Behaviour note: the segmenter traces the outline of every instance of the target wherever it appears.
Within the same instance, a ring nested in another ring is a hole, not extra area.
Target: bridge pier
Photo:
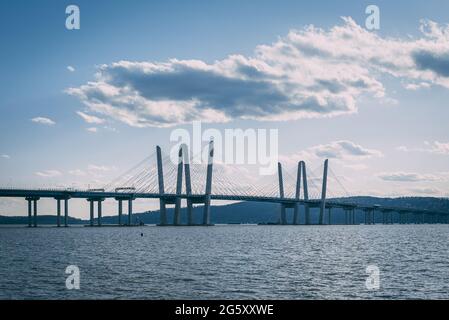
[[[299,203],[295,203],[294,207],[293,224],[294,225],[300,225],[299,210]]]
[[[328,210],[328,225],[331,225],[331,207],[329,207]]]
[[[37,227],[37,210],[38,212],[37,205],[37,201],[41,198],[37,197],[27,197],[25,198],[28,202],[28,226],[31,227]]]
[[[57,203],[57,227],[60,227],[61,225],[61,199],[56,199]]]
[[[102,224],[102,200],[101,199],[97,200],[97,202],[98,207],[97,210],[98,217],[97,221],[99,228]]]
[[[413,215],[413,221],[415,221],[415,224],[421,224],[421,220],[419,214],[420,213],[415,212]]]
[[[95,202],[97,202],[97,226],[100,227],[102,226],[102,202],[106,199],[102,198],[90,198],[86,199],[89,202],[90,220],[89,226],[93,228],[94,224]]]
[[[123,207],[123,200],[121,199],[117,199],[118,203],[118,225],[121,226],[122,224]]]
[[[68,223],[69,211],[68,203],[69,199],[67,198],[65,198],[64,201],[64,227],[68,227]]]
[[[37,198],[33,199],[33,210],[34,208],[33,217],[33,226],[36,227],[37,227],[37,199],[35,199]]]
[[[90,210],[90,226],[93,227],[94,225],[94,201],[89,199],[88,199]]]
[[[28,203],[28,227],[32,227],[32,200],[30,198],[26,198],[26,199]]]
[[[131,226],[132,224],[132,220],[133,206],[132,208],[133,202],[132,204],[133,199],[131,198],[129,198],[128,201],[128,226]]]
[[[352,209],[344,208],[345,218],[345,225],[349,225],[353,224],[353,220],[352,215],[354,209]]]

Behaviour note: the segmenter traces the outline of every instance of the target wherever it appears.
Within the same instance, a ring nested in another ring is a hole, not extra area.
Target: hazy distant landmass
[[[246,223],[250,224],[257,223],[277,223],[279,218],[279,204],[271,203],[249,202],[242,202],[232,204],[212,207],[212,215],[211,219],[212,223],[219,224],[227,223],[229,224]],[[380,198],[378,197],[360,197],[344,198],[346,202],[369,205],[378,205],[396,207],[406,207],[449,212],[449,200],[441,198],[423,197]],[[159,223],[159,210],[140,213],[133,214],[133,223],[155,224]],[[0,224],[28,224],[28,216],[0,216]],[[49,224],[56,224],[56,215],[38,215],[38,224],[42,225]],[[340,209],[332,209],[332,223],[344,223],[344,211]],[[202,206],[194,207],[194,216],[195,222],[201,223],[202,219]],[[105,216],[102,220],[103,224],[118,224],[118,216]],[[88,220],[69,217],[69,224],[89,224]],[[318,213],[317,209],[311,209],[312,223],[316,223]],[[173,209],[168,209],[168,222],[173,221]],[[186,213],[184,208],[182,211],[182,223],[186,223]],[[293,210],[287,210],[289,222],[292,220]],[[303,209],[301,205],[300,212],[301,224],[304,220]],[[363,215],[359,214],[358,220],[362,221]],[[122,221],[128,221],[125,214]]]

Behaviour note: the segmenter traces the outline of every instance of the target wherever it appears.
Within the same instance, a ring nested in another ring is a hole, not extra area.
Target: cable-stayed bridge
[[[199,155],[191,156],[186,145],[181,146],[177,155],[177,161],[173,161],[171,157],[162,153],[161,147],[157,147],[155,152],[132,168],[103,187],[98,189],[48,188],[37,189],[21,188],[0,188],[0,197],[20,197],[28,201],[28,223],[30,227],[37,227],[38,201],[42,198],[52,198],[56,200],[57,226],[68,226],[69,200],[79,198],[88,200],[90,208],[90,227],[95,225],[95,211],[97,211],[96,225],[102,226],[102,202],[107,199],[116,199],[118,206],[119,225],[132,225],[132,204],[135,199],[158,199],[160,210],[160,226],[181,225],[182,201],[186,201],[187,225],[211,226],[211,200],[270,202],[279,204],[279,225],[288,225],[286,209],[293,209],[293,220],[290,224],[311,224],[311,209],[318,209],[318,225],[332,224],[332,209],[337,208],[344,210],[346,224],[356,224],[355,216],[357,212],[364,214],[365,224],[374,224],[374,213],[381,213],[383,223],[393,223],[393,212],[397,215],[399,223],[449,223],[449,213],[438,211],[404,207],[389,207],[377,205],[367,205],[351,202],[351,196],[335,173],[330,169],[328,159],[320,167],[310,170],[304,161],[299,161],[295,168],[287,170],[278,162],[277,175],[259,177],[240,167],[214,163],[214,148],[211,140],[206,156],[206,165],[199,164],[191,159]],[[203,207],[202,221],[194,221],[193,206],[201,203]],[[173,221],[167,220],[167,205],[174,205]],[[300,207],[303,207],[304,219],[300,220]],[[124,217],[124,203],[127,213]],[[65,212],[62,217],[62,206]]]

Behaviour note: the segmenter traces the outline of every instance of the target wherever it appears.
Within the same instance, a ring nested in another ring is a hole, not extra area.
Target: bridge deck
[[[113,192],[85,190],[57,189],[0,189],[0,197],[17,197],[25,198],[29,197],[44,198],[67,198],[90,199],[159,199],[164,199],[171,200],[175,198],[191,199],[195,202],[204,199],[205,195],[195,194],[180,194],[180,195],[165,193],[167,194],[151,193]],[[288,205],[307,205],[310,207],[319,207],[321,201],[316,199],[308,200],[289,198],[270,197],[258,196],[219,195],[211,194],[211,200],[236,201],[265,202],[274,203],[282,203]],[[449,213],[424,209],[397,207],[391,207],[375,205],[363,205],[355,203],[344,202],[340,202],[334,199],[326,199],[326,208],[358,209],[363,210],[395,211],[400,212],[439,214],[449,214]]]

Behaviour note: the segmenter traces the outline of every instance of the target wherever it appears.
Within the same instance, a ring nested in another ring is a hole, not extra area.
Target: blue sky
[[[355,194],[447,196],[449,145],[447,120],[449,116],[448,44],[449,3],[445,1],[312,1],[2,1],[0,5],[0,33],[2,44],[0,52],[0,125],[2,136],[0,140],[0,184],[41,186],[54,185],[93,185],[108,181],[152,152],[156,143],[169,148],[170,132],[176,128],[191,128],[185,117],[175,120],[167,115],[159,115],[168,128],[155,121],[155,115],[145,113],[145,124],[140,127],[124,118],[103,112],[89,104],[99,93],[98,84],[109,76],[117,87],[126,80],[137,88],[145,62],[180,70],[174,79],[185,89],[184,97],[199,99],[199,104],[191,106],[201,120],[205,107],[229,97],[230,92],[210,92],[214,99],[205,99],[189,91],[185,81],[197,75],[226,74],[242,64],[248,66],[250,58],[255,58],[257,69],[267,65],[274,72],[286,72],[286,64],[274,67],[273,62],[255,53],[257,46],[266,45],[271,52],[275,43],[294,44],[327,50],[334,40],[341,42],[332,54],[348,54],[342,45],[355,48],[363,42],[352,43],[341,38],[331,29],[339,26],[356,34],[358,29],[341,18],[350,17],[355,25],[364,30],[367,4],[375,4],[380,8],[381,26],[379,31],[363,31],[361,37],[372,40],[348,61],[308,55],[302,51],[298,65],[305,66],[291,77],[289,84],[303,85],[302,71],[310,72],[312,81],[324,76],[313,64],[329,66],[328,72],[346,84],[342,69],[366,82],[363,89],[345,84],[345,94],[337,95],[316,93],[315,99],[324,99],[330,109],[326,111],[307,105],[316,113],[303,117],[305,89],[287,94],[284,86],[278,101],[282,111],[267,112],[268,119],[252,117],[256,108],[243,109],[234,100],[219,110],[226,116],[226,122],[216,121],[205,126],[221,129],[230,128],[279,128],[279,151],[285,161],[302,157],[313,163],[320,163],[323,155],[330,155],[336,173],[348,177],[345,186]],[[176,88],[153,82],[168,75],[162,71],[153,71],[156,78],[146,79],[141,83],[155,89],[139,99],[152,103],[151,95],[166,94],[170,102],[180,95]],[[78,5],[81,12],[81,29],[69,31],[65,27],[65,7],[70,4]],[[1,205],[2,214],[24,213],[25,203],[3,199]],[[427,38],[420,30],[422,18],[439,24]],[[321,29],[327,44],[314,43],[320,32],[305,31],[310,24]],[[202,62],[211,72],[186,62],[180,66],[169,60]],[[123,110],[112,97],[104,97],[102,102]],[[111,65],[121,61],[131,62],[134,69]],[[246,102],[258,96],[251,93],[239,97]],[[274,105],[265,105],[266,95],[259,101],[265,111]],[[52,119],[50,124],[30,119],[40,118]],[[91,123],[86,122],[77,112],[89,115]],[[85,207],[74,211],[79,216],[85,216]],[[43,209],[53,210],[53,202],[47,202]],[[369,65],[377,55],[382,62]],[[77,94],[68,94],[69,88],[78,89]],[[276,51],[279,61],[287,57]],[[232,59],[232,55],[243,57],[244,61]],[[344,110],[338,115],[334,114],[335,109]],[[288,38],[290,30],[298,31]],[[100,80],[94,76],[100,71]],[[354,98],[354,107],[348,106]],[[298,35],[307,40],[297,40]],[[281,87],[287,84],[275,82]]]

